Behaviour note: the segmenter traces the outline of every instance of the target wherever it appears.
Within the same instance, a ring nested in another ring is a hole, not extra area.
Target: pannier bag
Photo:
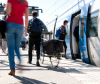
[[[45,54],[49,54],[49,55],[54,53],[55,49],[55,44],[58,45],[58,46],[60,50],[60,52],[63,52],[63,41],[61,40],[52,39],[54,40],[50,40],[48,41],[43,43],[43,51]]]

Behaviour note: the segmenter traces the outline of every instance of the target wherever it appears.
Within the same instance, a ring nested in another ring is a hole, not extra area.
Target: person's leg
[[[67,56],[66,49],[67,51],[67,46],[65,41],[65,39],[63,43],[65,50],[65,54],[66,60],[68,57]]]
[[[40,66],[39,60],[40,58],[40,39],[37,39],[35,43],[35,45],[37,52],[37,60],[36,65],[39,66]]]
[[[24,45],[24,43],[26,42],[22,41],[22,50],[24,50],[25,43]]]
[[[65,50],[65,55],[66,53],[67,46],[65,41],[65,39],[63,43]]]
[[[15,38],[15,47],[14,48],[17,56],[19,60],[19,65],[21,65],[21,63],[20,53],[19,49],[21,40],[23,35],[24,29],[25,28],[21,25],[17,24],[16,25]]]
[[[8,53],[9,61],[10,68],[11,70],[15,70],[15,66],[14,55],[14,45],[15,43],[14,34],[15,36],[14,32],[15,28],[14,30],[14,25],[11,23],[7,23],[7,28],[6,37],[8,49]]]
[[[23,49],[23,40],[21,43],[22,51]]]
[[[22,49],[25,50],[25,41],[23,41],[22,44]]]
[[[40,40],[37,39],[35,43],[35,45],[37,52],[37,62],[40,58]]]
[[[32,61],[32,52],[34,43],[34,39],[31,35],[29,38],[29,43],[28,56],[28,62],[31,63]]]
[[[65,56],[67,59],[67,55],[66,52],[67,46],[65,40],[65,36],[60,36],[60,38],[58,39],[63,40],[63,45],[65,49]]]
[[[24,40],[24,49],[25,51],[26,44]]]
[[[23,48],[25,51],[25,40],[23,43]]]

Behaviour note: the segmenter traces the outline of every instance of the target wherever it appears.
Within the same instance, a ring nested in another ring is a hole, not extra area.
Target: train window
[[[87,27],[87,36],[90,37],[94,37],[98,36],[98,24],[97,20],[98,22],[98,17],[99,11],[96,11],[96,12],[89,14],[88,20],[87,24],[88,22]]]

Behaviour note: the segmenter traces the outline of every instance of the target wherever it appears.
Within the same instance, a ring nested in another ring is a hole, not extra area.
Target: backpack
[[[56,29],[56,38],[59,38],[60,36],[60,27],[57,31]]]
[[[42,32],[40,21],[36,18],[37,19],[32,19],[30,23],[30,33],[33,34],[41,34],[41,30]]]

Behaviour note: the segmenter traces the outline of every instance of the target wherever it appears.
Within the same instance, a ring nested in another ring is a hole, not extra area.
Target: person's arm
[[[7,3],[6,10],[6,14],[9,15],[11,14],[11,3]]]
[[[28,19],[29,9],[28,6],[25,10],[25,36],[27,33],[28,23]]]
[[[40,20],[41,24],[41,26],[44,30],[45,33],[48,33],[48,30],[45,24]]]

